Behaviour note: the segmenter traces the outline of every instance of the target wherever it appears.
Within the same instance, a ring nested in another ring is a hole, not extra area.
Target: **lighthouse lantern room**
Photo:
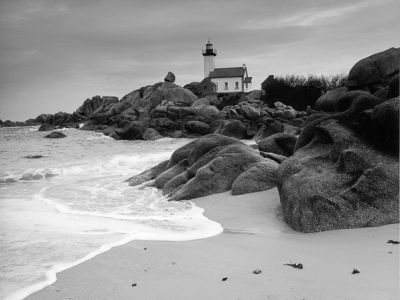
[[[209,39],[206,45],[206,49],[204,49],[203,48],[202,53],[204,57],[204,76],[205,78],[208,77],[211,72],[215,70],[215,57],[217,54],[217,50],[213,48],[213,45]]]

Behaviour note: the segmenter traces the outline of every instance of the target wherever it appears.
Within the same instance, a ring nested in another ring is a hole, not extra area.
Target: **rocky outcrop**
[[[34,119],[36,123],[41,124],[46,124],[59,127],[75,127],[80,120],[82,120],[80,117],[74,114],[70,114],[65,112],[59,112],[55,114],[42,114],[37,117]]]
[[[275,186],[276,171],[278,165],[275,161],[263,158],[257,151],[234,138],[216,134],[209,134],[193,141],[175,151],[164,170],[165,163],[157,167],[147,171],[130,179],[130,184],[140,184],[145,179],[151,180],[155,178],[155,183],[157,187],[163,189],[163,194],[168,195],[171,200],[185,200],[227,191],[234,187],[233,194],[240,194],[259,191],[269,189]]]
[[[82,130],[92,130],[101,131],[105,134],[115,139],[135,139],[154,140],[164,136],[176,138],[185,137],[193,138],[213,132],[241,139],[249,139],[257,135],[257,140],[277,132],[283,132],[298,133],[307,113],[303,111],[296,111],[291,107],[278,102],[274,107],[269,107],[261,100],[262,92],[258,90],[247,93],[220,94],[210,93],[202,93],[203,97],[199,99],[192,91],[198,84],[192,83],[183,88],[175,84],[175,75],[170,72],[165,77],[164,81],[135,90],[120,99],[112,96],[95,96],[87,100],[72,114],[60,112],[56,114],[43,114],[32,120],[30,124],[46,124],[54,128],[69,127],[78,128]],[[10,121],[4,122],[4,126],[16,125]],[[200,84],[202,88],[206,88]]]
[[[122,97],[120,101],[115,101],[116,99],[107,98],[100,101],[97,97],[89,102],[79,111],[88,111],[89,115],[78,113],[86,118],[85,124],[83,128],[103,130],[104,133],[118,139],[148,139],[149,137],[147,129],[151,127],[159,133],[167,135],[166,132],[172,132],[183,128],[183,124],[173,121],[182,118],[185,113],[185,108],[189,108],[197,98],[192,92],[173,83],[176,80],[174,74],[170,72],[167,75],[164,82],[158,83],[138,89]],[[90,114],[89,108],[91,103],[96,103],[96,109]],[[151,138],[158,137],[153,134]],[[187,114],[193,113],[188,110]]]
[[[399,222],[399,97],[388,99],[389,92],[394,78],[398,77],[400,56],[399,49],[394,48],[371,56],[358,62],[351,70],[345,87],[331,92],[319,99],[316,108],[330,113],[314,113],[309,116],[297,141],[294,154],[281,162],[278,171],[277,182],[284,216],[287,223],[297,230],[306,232],[374,226]]]
[[[39,125],[41,124],[34,119],[29,119],[24,122],[18,121],[13,121],[9,120],[3,121],[0,118],[0,127],[15,127],[32,126]]]
[[[398,158],[373,149],[361,139],[350,129],[340,124],[335,120],[329,119],[315,125],[315,129],[313,137],[290,157],[283,161],[278,170],[277,182],[284,216],[287,223],[297,230],[307,232],[382,225],[398,222],[399,211],[398,194]]]
[[[400,56],[400,48],[390,48],[390,49],[377,53],[361,60],[353,66],[349,73],[348,79],[345,85],[350,89],[360,89],[365,90],[373,94],[385,89],[389,86],[391,80],[399,74]],[[386,98],[388,90],[381,94],[381,98]],[[398,95],[390,95],[392,96],[399,96]]]
[[[75,111],[75,115],[76,114],[82,118],[82,120],[90,116],[96,112],[98,110],[106,110],[112,105],[118,102],[118,97],[108,96],[104,96],[102,97],[98,95],[91,98],[86,99],[82,105]]]

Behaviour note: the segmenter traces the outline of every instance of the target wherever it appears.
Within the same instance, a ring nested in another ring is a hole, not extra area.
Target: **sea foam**
[[[189,202],[168,202],[159,190],[152,188],[130,187],[124,180],[169,158],[173,151],[189,141],[167,138],[156,141],[116,141],[102,136],[97,133],[68,129],[64,131],[70,139],[50,140],[43,138],[44,133],[24,128],[0,129],[0,140],[3,134],[5,143],[0,143],[0,151],[4,154],[0,160],[0,167],[3,172],[0,176],[0,196],[2,200],[0,208],[0,242],[3,254],[0,258],[0,268],[2,281],[0,287],[0,298],[11,299],[20,299],[56,281],[56,273],[83,262],[116,246],[121,245],[133,240],[158,240],[183,241],[211,237],[223,231],[221,225],[208,219],[203,215],[204,210]],[[45,160],[27,160],[22,157],[33,153],[47,156]]]

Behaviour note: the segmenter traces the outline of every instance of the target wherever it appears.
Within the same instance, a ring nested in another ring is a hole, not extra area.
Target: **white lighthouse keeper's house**
[[[213,48],[213,45],[209,39],[206,45],[206,49],[203,49],[202,53],[204,57],[204,78],[209,78],[214,85],[215,89],[215,92],[220,93],[248,92],[252,90],[252,77],[248,76],[247,68],[245,64],[240,67],[219,68],[215,68],[215,58],[217,54],[217,50]]]

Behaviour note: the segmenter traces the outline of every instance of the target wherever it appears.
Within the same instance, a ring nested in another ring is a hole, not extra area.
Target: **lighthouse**
[[[215,70],[215,57],[217,54],[217,50],[213,48],[213,45],[209,39],[206,45],[206,49],[204,49],[203,48],[202,53],[204,57],[204,78],[205,78],[209,77],[210,73],[211,72]]]
[[[204,78],[201,84],[202,94],[206,95],[214,93],[220,94],[227,93],[240,93],[252,91],[252,77],[248,76],[247,68],[245,64],[239,67],[215,68],[215,59],[217,52],[210,40],[206,44],[206,48],[201,51],[204,58]]]

